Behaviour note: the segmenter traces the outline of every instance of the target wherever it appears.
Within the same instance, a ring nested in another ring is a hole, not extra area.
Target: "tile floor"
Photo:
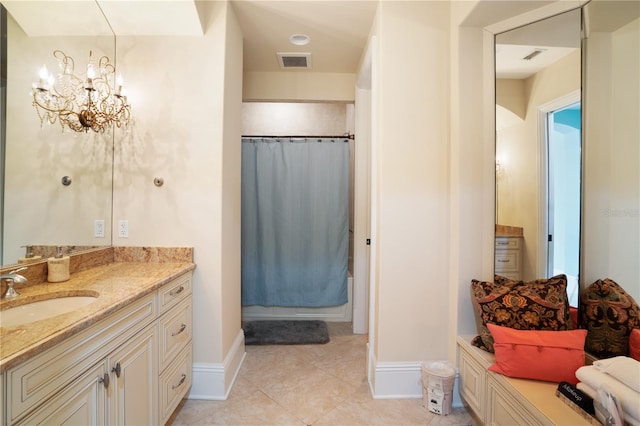
[[[455,408],[449,416],[434,415],[422,406],[422,399],[387,400],[373,400],[370,394],[365,371],[365,357],[367,336],[351,334],[351,323],[329,323],[330,342],[324,345],[266,346],[246,346],[246,356],[233,389],[226,401],[185,400],[169,422],[172,426],[187,425],[402,425],[474,425],[474,421],[464,408]]]

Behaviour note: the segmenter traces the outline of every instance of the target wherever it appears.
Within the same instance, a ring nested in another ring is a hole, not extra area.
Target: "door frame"
[[[373,58],[376,42],[375,35],[368,45],[356,83],[355,132],[356,136],[355,149],[354,215],[353,291],[353,306],[352,327],[355,334],[368,334],[371,340],[371,298],[373,294],[370,285],[372,280],[371,266],[374,262],[372,255],[375,244],[372,233],[372,225],[374,220],[372,206],[373,199],[374,183],[372,178],[375,172],[372,161],[374,133],[375,112]],[[370,245],[366,244],[369,239]]]
[[[538,106],[538,134],[537,136],[539,149],[538,158],[539,180],[538,185],[538,224],[537,243],[538,251],[537,255],[536,276],[541,277],[547,277],[548,265],[548,227],[549,223],[548,210],[549,199],[548,178],[549,169],[548,164],[549,159],[547,133],[547,114],[571,105],[577,102],[581,102],[581,91],[578,89],[544,104]]]

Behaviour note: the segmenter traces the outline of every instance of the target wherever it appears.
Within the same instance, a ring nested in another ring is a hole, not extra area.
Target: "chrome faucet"
[[[0,275],[0,280],[6,280],[8,288],[6,292],[3,297],[6,298],[14,298],[20,295],[14,290],[13,285],[18,284],[26,283],[27,279],[23,276],[17,273],[27,269],[27,267],[25,266],[12,271],[5,275]]]

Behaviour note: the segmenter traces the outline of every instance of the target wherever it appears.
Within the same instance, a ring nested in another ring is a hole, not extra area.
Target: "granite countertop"
[[[503,225],[495,224],[495,237],[523,237],[523,227],[518,227]]]
[[[77,310],[47,319],[11,327],[0,327],[0,373],[46,349],[51,347],[77,332],[82,330],[142,297],[153,292],[171,280],[196,268],[195,264],[188,262],[165,262],[161,263],[131,262],[116,262],[98,266],[72,274],[69,281],[58,283],[45,282],[24,287],[16,286],[20,296],[14,299],[0,299],[0,311],[22,304],[26,300],[35,301],[67,296],[97,296],[96,301]]]

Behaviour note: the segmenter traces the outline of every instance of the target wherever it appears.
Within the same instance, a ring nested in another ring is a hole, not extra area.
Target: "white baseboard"
[[[241,329],[223,363],[193,363],[193,382],[188,399],[215,400],[226,400],[232,388],[245,357],[244,336],[243,330]]]
[[[411,399],[422,398],[422,362],[377,362],[373,353],[369,352],[369,365],[368,369],[373,376],[368,378],[373,399]],[[463,407],[458,391],[459,374],[456,370],[456,377],[454,387],[452,407]]]

